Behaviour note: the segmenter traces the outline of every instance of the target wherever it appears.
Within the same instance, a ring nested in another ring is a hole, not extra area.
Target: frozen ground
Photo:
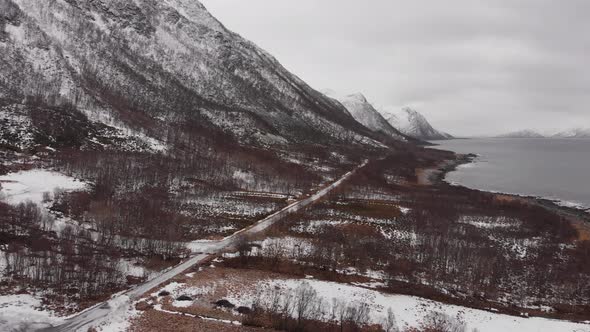
[[[100,322],[95,328],[96,331],[103,332],[126,332],[131,326],[131,321],[141,313],[135,309],[135,302],[131,302],[127,296],[121,296],[119,297],[115,297],[101,306],[106,307],[110,312],[109,319]],[[81,332],[85,332],[87,330],[82,329]]]
[[[31,295],[25,294],[20,295],[16,295],[0,296],[0,331],[30,331],[49,326],[61,322],[61,318],[55,316],[53,312],[40,309],[41,301],[37,298]]]
[[[331,306],[334,299],[350,304],[355,303],[366,303],[370,305],[370,323],[384,323],[389,308],[393,310],[399,328],[418,326],[423,319],[431,312],[440,312],[459,319],[467,324],[469,330],[476,329],[480,332],[495,332],[499,331],[512,332],[539,332],[544,331],[567,332],[583,332],[590,331],[590,324],[585,324],[540,318],[515,317],[486,311],[445,304],[412,296],[383,294],[370,289],[342,284],[313,280],[290,279],[286,280],[271,280],[261,281],[253,287],[243,293],[232,294],[227,299],[235,305],[251,306],[258,294],[262,294],[263,303],[270,300],[273,290],[279,289],[283,294],[294,291],[305,282],[309,284],[323,301],[322,307],[325,311],[323,316],[327,321],[330,317]]]
[[[0,198],[10,204],[18,204],[22,202],[29,201],[39,204],[43,202],[43,193],[48,192],[53,194],[54,190],[59,188],[67,191],[76,190],[81,190],[87,187],[85,183],[68,176],[56,172],[39,169],[23,171],[15,173],[11,173],[4,176],[0,176]]]

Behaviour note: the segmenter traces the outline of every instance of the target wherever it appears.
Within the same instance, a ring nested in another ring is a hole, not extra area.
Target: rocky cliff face
[[[4,99],[2,114],[10,114],[10,109],[19,108],[23,117],[30,117],[26,106],[62,108],[83,114],[91,123],[103,125],[149,142],[166,145],[173,135],[176,140],[187,129],[204,134],[209,131],[225,133],[241,143],[267,146],[296,143],[349,144],[379,146],[379,138],[361,125],[338,103],[311,88],[280,65],[278,61],[252,43],[225,28],[198,1],[188,0],[63,0],[49,1],[27,0],[0,0],[0,98]]]

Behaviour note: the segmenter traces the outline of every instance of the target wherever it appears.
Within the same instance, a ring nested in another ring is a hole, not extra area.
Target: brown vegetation
[[[515,199],[498,199],[497,195],[451,186],[441,183],[431,186],[406,186],[408,182],[416,181],[415,174],[400,168],[426,164],[432,166],[442,153],[425,150],[413,156],[405,154],[402,165],[396,155],[373,163],[361,171],[348,183],[323,202],[272,227],[267,235],[279,239],[286,236],[299,240],[294,249],[283,241],[274,241],[272,247],[247,253],[226,262],[232,266],[288,271],[309,274],[330,280],[341,274],[344,269],[353,268],[362,275],[366,270],[382,271],[387,278],[389,291],[417,295],[439,300],[481,308],[493,307],[508,313],[527,311],[535,314],[577,319],[587,319],[590,306],[590,271],[586,263],[590,258],[586,241],[575,241],[582,236],[568,219],[550,209]],[[307,228],[311,222],[326,221],[323,225],[311,230]],[[403,183],[388,182],[387,176],[406,179]],[[381,200],[359,198],[359,193],[373,198],[377,192]],[[555,308],[552,312],[541,312],[542,306]],[[410,210],[404,214],[400,213],[400,206]],[[305,250],[295,250],[304,246],[309,248]],[[383,203],[388,194],[391,200]]]

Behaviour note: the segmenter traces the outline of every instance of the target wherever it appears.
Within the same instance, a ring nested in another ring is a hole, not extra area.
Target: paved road
[[[109,315],[115,312],[119,312],[128,308],[134,302],[142,298],[146,292],[166,282],[190,268],[194,265],[200,263],[212,254],[218,253],[232,245],[239,236],[259,233],[274,223],[291,213],[296,212],[305,207],[317,201],[339,186],[359,169],[365,166],[369,161],[365,161],[362,165],[347,173],[338,180],[320,190],[310,197],[300,200],[261,220],[252,226],[237,232],[230,236],[218,241],[200,242],[193,242],[189,246],[193,252],[201,252],[194,255],[184,262],[166,271],[154,278],[125,292],[115,295],[109,301],[101,303],[82,312],[68,319],[61,325],[42,329],[41,331],[63,332],[78,331],[86,332],[89,327],[97,325],[109,319]]]

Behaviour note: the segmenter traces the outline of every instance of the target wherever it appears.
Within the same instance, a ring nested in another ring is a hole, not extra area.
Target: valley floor
[[[540,201],[449,186],[442,181],[444,174],[459,163],[468,162],[468,156],[453,160],[450,154],[427,149],[410,155],[393,155],[371,162],[354,173],[347,173],[338,181],[270,216],[230,237],[189,242],[188,248],[196,255],[166,273],[138,286],[67,320],[62,316],[69,311],[51,304],[48,296],[23,289],[22,294],[1,296],[0,326],[7,330],[60,326],[50,331],[87,330],[91,326],[98,331],[189,331],[193,330],[254,331],[265,329],[309,331],[319,330],[424,331],[436,324],[480,331],[583,331],[590,330],[588,281],[590,276],[583,262],[588,258],[587,215]],[[85,186],[80,182],[61,179],[77,189]],[[35,192],[42,204],[45,189]],[[4,284],[4,294],[10,294],[10,284]],[[16,183],[5,177],[9,190]],[[22,320],[24,312],[35,320]],[[70,313],[80,310],[72,306]]]

